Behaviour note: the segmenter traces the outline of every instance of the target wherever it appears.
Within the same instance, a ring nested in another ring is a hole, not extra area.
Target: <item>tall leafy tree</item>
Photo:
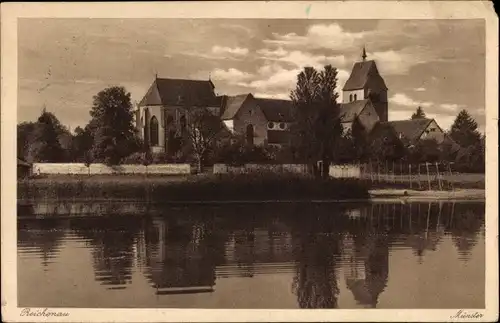
[[[34,134],[34,130],[37,123],[31,122],[24,122],[17,125],[17,157],[25,160],[32,161],[30,151],[30,147],[33,141]]]
[[[33,136],[32,151],[33,160],[41,162],[62,162],[64,158],[64,151],[59,140],[59,136],[62,128],[61,124],[53,114],[43,109],[42,113],[35,124]]]
[[[477,131],[478,126],[476,122],[470,115],[466,110],[460,111],[451,127],[449,134],[454,141],[462,147],[467,147],[480,144],[481,135],[478,130]]]
[[[422,107],[419,106],[416,110],[416,112],[412,114],[411,119],[425,119],[426,117],[426,115]]]
[[[202,167],[203,161],[210,149],[214,148],[216,143],[217,137],[222,129],[222,124],[219,118],[211,113],[206,109],[191,109],[188,114],[189,123],[186,128],[187,132],[188,140],[191,146],[191,150],[197,163],[198,172],[202,172]]]
[[[92,153],[95,158],[104,162],[109,165],[119,164],[123,158],[138,150],[139,144],[133,122],[133,114],[130,93],[126,91],[124,87],[115,86],[104,89],[94,96],[93,105],[90,114],[92,118],[91,122],[92,126],[91,128],[93,140]]]
[[[317,164],[318,161],[323,161],[323,169],[322,174],[328,177],[328,166],[334,158],[336,154],[342,133],[342,129],[339,117],[339,106],[337,102],[338,95],[335,91],[337,79],[337,70],[330,65],[326,65],[323,70],[319,72],[315,69],[311,67],[307,67],[298,75],[296,87],[291,94],[291,98],[294,106],[295,122],[291,129],[292,131],[292,140],[296,158],[306,162],[310,165],[316,175],[320,174]]]

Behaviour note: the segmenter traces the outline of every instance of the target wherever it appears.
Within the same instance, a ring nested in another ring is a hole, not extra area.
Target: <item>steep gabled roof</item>
[[[188,104],[194,106],[217,106],[217,100],[214,91],[214,84],[209,80],[190,80],[182,79],[156,78],[139,104],[140,106],[153,105],[179,105]]]
[[[268,121],[279,122],[293,122],[293,105],[292,101],[288,100],[270,99],[258,98],[254,98],[257,104],[261,109],[264,115]]]
[[[364,88],[371,77],[378,78],[382,85],[386,88],[385,84],[378,71],[375,61],[371,60],[368,61],[356,62],[353,67],[352,71],[349,78],[346,82],[343,88],[343,91],[346,91],[362,89]]]
[[[222,120],[229,120],[234,118],[242,106],[248,98],[253,98],[252,94],[243,94],[239,95],[233,96],[228,96],[226,100],[224,108],[224,112],[222,114]]]
[[[366,105],[370,103],[370,99],[363,99],[365,100],[360,100],[347,103],[342,103],[340,106],[340,117],[342,122],[353,122],[356,117],[362,112]]]
[[[429,119],[424,118],[420,119],[403,120],[384,122],[383,124],[389,125],[394,131],[398,137],[401,135],[401,140],[406,144],[414,144],[420,137],[425,130],[434,119]]]

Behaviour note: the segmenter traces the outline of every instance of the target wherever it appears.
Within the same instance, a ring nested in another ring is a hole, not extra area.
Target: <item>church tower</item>
[[[343,88],[343,104],[356,101],[369,99],[378,114],[380,121],[384,122],[388,121],[388,97],[387,93],[388,89],[383,79],[378,70],[374,60],[367,60],[367,55],[364,46],[361,57],[362,60],[355,63],[350,76]]]

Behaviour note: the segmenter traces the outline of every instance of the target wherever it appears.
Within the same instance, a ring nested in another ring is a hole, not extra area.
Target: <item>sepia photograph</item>
[[[2,61],[6,45],[16,48],[11,67],[2,66],[2,249],[7,238],[4,221],[13,221],[8,233],[11,269],[2,258],[2,275],[8,269],[15,299],[9,299],[12,321],[62,321],[83,318],[71,313],[79,309],[122,311],[122,321],[130,320],[127,310],[174,309],[194,315],[196,310],[247,310],[249,319],[253,310],[336,310],[355,310],[361,320],[372,320],[370,310],[447,310],[440,320],[481,321],[498,319],[498,280],[490,277],[498,268],[497,230],[498,217],[497,198],[487,185],[497,184],[497,124],[488,111],[497,108],[497,86],[488,96],[488,73],[498,74],[498,39],[494,40],[494,66],[488,48],[493,10],[487,18],[438,15],[425,18],[417,16],[324,17],[314,3],[301,3],[296,16],[278,13],[287,3],[268,4],[276,15],[237,16],[251,3],[215,3],[208,15],[185,14],[205,8],[199,3],[185,4],[186,11],[166,16],[102,16],[19,15],[9,27],[15,37],[6,39],[2,22]],[[6,82],[14,101],[4,102]],[[224,16],[211,15],[217,7],[226,12]],[[13,201],[3,203],[6,187]],[[427,320],[417,314],[404,320]],[[16,74],[4,82],[4,75],[13,70]],[[14,116],[4,123],[6,109]],[[209,320],[209,314],[189,320]],[[7,126],[12,143],[6,143]],[[7,301],[2,295],[2,315]],[[12,159],[7,170],[3,159]],[[5,173],[13,180],[7,187]],[[224,321],[244,319],[225,316]]]

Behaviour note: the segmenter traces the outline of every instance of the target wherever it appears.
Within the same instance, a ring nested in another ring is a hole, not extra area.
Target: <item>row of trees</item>
[[[415,146],[408,148],[398,138],[368,134],[356,120],[349,131],[345,132],[340,121],[340,107],[337,101],[337,70],[328,64],[322,71],[308,66],[298,75],[296,87],[290,94],[294,108],[294,122],[290,129],[290,145],[282,149],[267,147],[255,147],[246,143],[244,138],[229,135],[219,118],[205,109],[187,109],[189,116],[174,158],[170,155],[152,155],[148,146],[139,137],[133,121],[133,111],[129,93],[122,87],[110,87],[98,93],[94,98],[90,113],[91,119],[85,127],[77,127],[73,134],[61,124],[54,114],[44,110],[36,122],[29,122],[18,125],[18,156],[29,161],[46,162],[103,162],[110,165],[133,162],[148,164],[156,162],[196,162],[200,171],[203,162],[297,162],[309,164],[311,172],[319,176],[328,174],[327,168],[330,163],[344,163],[404,159],[410,162],[437,161],[452,161],[464,166],[464,170],[484,171],[485,138],[477,130],[477,124],[465,109],[459,113],[447,135],[451,139],[442,144],[429,140],[419,140]],[[411,117],[412,119],[425,118],[425,113],[420,106]],[[317,165],[323,165],[321,170]]]

